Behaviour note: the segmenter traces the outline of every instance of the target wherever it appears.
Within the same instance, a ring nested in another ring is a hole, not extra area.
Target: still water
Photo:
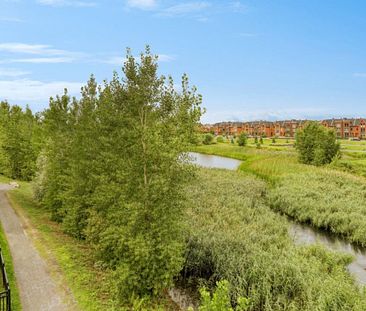
[[[309,245],[318,243],[330,250],[350,254],[354,257],[354,260],[348,267],[349,272],[355,277],[359,284],[366,285],[366,248],[356,246],[333,234],[313,228],[307,225],[299,224],[289,220],[290,224],[289,229],[289,233],[296,244],[305,244]],[[201,154],[192,152],[189,153],[192,158],[193,163],[203,167],[212,168],[219,168],[232,170],[236,170],[241,163],[241,161],[229,158],[218,156]]]
[[[193,152],[188,153],[191,157],[194,163],[200,166],[208,168],[219,168],[232,170],[236,170],[239,166],[241,163],[241,161],[234,159],[219,156],[202,154]]]

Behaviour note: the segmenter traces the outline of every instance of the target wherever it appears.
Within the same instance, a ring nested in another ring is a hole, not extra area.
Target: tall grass
[[[226,279],[230,283],[233,302],[239,296],[250,297],[250,310],[355,310],[366,310],[366,299],[355,284],[353,279],[346,271],[345,266],[351,259],[347,256],[327,252],[319,246],[307,247],[296,247],[289,237],[286,219],[270,210],[264,203],[266,185],[262,180],[241,173],[219,170],[203,170],[199,172],[197,181],[189,187],[188,192],[190,197],[187,224],[189,231],[189,241],[183,278],[187,280],[201,278],[207,285],[213,285],[218,279]]]
[[[270,204],[273,209],[287,214],[299,221],[310,223],[316,227],[321,228],[343,235],[349,240],[360,244],[366,247],[366,183],[364,179],[340,172],[324,169],[319,169],[315,171],[291,174],[282,179],[278,184],[276,188],[272,190],[270,197]]]

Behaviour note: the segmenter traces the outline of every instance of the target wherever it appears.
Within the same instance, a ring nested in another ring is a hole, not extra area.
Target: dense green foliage
[[[336,133],[332,130],[326,128],[322,125],[317,122],[308,122],[303,129],[299,129],[296,134],[296,141],[295,146],[298,151],[299,158],[300,162],[307,164],[319,165],[323,165],[331,162],[335,156],[339,153],[340,148],[340,144],[336,141]]]
[[[39,116],[33,115],[31,111],[28,107],[23,111],[21,107],[15,105],[11,106],[5,102],[0,102],[0,173],[14,179],[30,180],[34,175],[37,157],[40,151],[41,145],[43,140],[41,126]]]
[[[230,296],[229,283],[225,280],[216,282],[216,287],[212,295],[211,295],[209,291],[204,287],[200,289],[201,299],[201,304],[198,309],[200,311],[234,311],[231,305],[231,300]],[[235,311],[244,311],[248,309],[249,304],[249,300],[243,297],[239,297]]]
[[[202,143],[205,145],[209,145],[213,143],[214,141],[214,135],[210,133],[208,133],[204,135],[203,138]]]
[[[247,142],[247,135],[245,133],[241,133],[238,137],[237,141],[239,146],[246,146]]]
[[[272,192],[271,199],[271,205],[274,209],[287,214],[301,222],[310,223],[319,228],[323,228],[336,233],[344,235],[350,241],[366,245],[366,183],[363,179],[340,172],[333,171],[328,169],[292,174],[283,178]]]
[[[197,181],[189,187],[190,200],[187,220],[190,228],[189,240],[183,277],[188,280],[200,278],[207,281],[207,286],[214,286],[217,280],[226,279],[230,285],[232,301],[236,302],[238,297],[246,297],[250,299],[249,310],[365,310],[366,302],[364,295],[360,293],[352,278],[345,269],[351,258],[346,256],[329,253],[317,246],[309,247],[296,247],[289,237],[286,219],[271,211],[265,204],[266,187],[264,182],[241,173],[215,170],[201,170]]]
[[[116,73],[111,81],[98,88],[93,76],[82,90],[81,100],[70,99],[67,93],[50,101],[50,106],[44,114],[44,121],[47,143],[38,163],[40,168],[35,183],[35,193],[40,202],[49,208],[55,220],[61,222],[64,230],[75,237],[88,240],[93,246],[99,259],[115,271],[115,290],[119,298],[128,299],[133,295],[142,296],[160,294],[162,290],[170,286],[174,276],[181,270],[183,261],[184,239],[181,226],[184,203],[183,187],[192,174],[184,154],[197,126],[201,114],[200,105],[201,99],[194,88],[189,88],[187,76],[183,76],[181,93],[175,90],[173,80],[157,76],[157,58],[147,49],[138,63],[129,52],[123,70],[124,76],[121,80]]]
[[[219,143],[223,143],[224,141],[224,137],[220,135],[216,137],[216,142]]]

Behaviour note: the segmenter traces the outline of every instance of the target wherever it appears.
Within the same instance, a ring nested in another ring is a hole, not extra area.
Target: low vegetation
[[[325,229],[343,235],[349,240],[366,246],[366,183],[363,179],[329,169],[320,170],[302,173],[291,174],[280,180],[275,189],[273,189],[270,199],[271,205],[274,210],[280,211],[294,218],[298,221],[312,224],[314,227]]]
[[[239,297],[249,298],[249,310],[365,310],[366,300],[344,267],[352,260],[347,256],[327,252],[320,247],[296,247],[289,237],[286,219],[271,211],[265,204],[266,185],[262,180],[241,173],[219,170],[200,170],[197,181],[187,190],[190,195],[187,224],[189,231],[186,261],[182,276],[188,282],[195,282],[199,279],[211,289],[218,280],[228,280],[233,306]]]
[[[271,207],[294,218],[300,222],[308,223],[318,228],[324,229],[344,236],[350,241],[366,245],[366,220],[365,216],[366,212],[365,198],[366,188],[366,181],[363,177],[353,176],[362,174],[366,168],[366,163],[362,157],[352,158],[348,156],[343,159],[337,159],[330,165],[323,168],[299,163],[294,153],[277,152],[266,150],[255,150],[251,148],[242,149],[228,144],[221,144],[213,146],[199,146],[194,148],[194,151],[230,157],[243,160],[240,170],[254,174],[271,184],[269,202]],[[358,163],[357,169],[354,163]]]

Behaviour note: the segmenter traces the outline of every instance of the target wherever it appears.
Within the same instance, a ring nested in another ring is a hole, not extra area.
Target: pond
[[[353,275],[359,284],[366,285],[366,248],[362,248],[354,245],[335,235],[324,231],[318,230],[308,225],[299,224],[289,219],[290,224],[289,233],[296,244],[305,244],[309,245],[318,243],[330,250],[350,254],[354,256],[354,260],[348,267],[349,272]],[[207,155],[193,152],[189,153],[192,158],[192,162],[200,166],[210,168],[219,168],[232,170],[236,170],[241,163],[241,161],[224,157],[212,155]]]
[[[202,154],[193,152],[190,152],[189,155],[191,156],[192,160],[193,163],[203,167],[210,168],[219,168],[232,170],[236,170],[242,162],[238,160],[219,156]]]

